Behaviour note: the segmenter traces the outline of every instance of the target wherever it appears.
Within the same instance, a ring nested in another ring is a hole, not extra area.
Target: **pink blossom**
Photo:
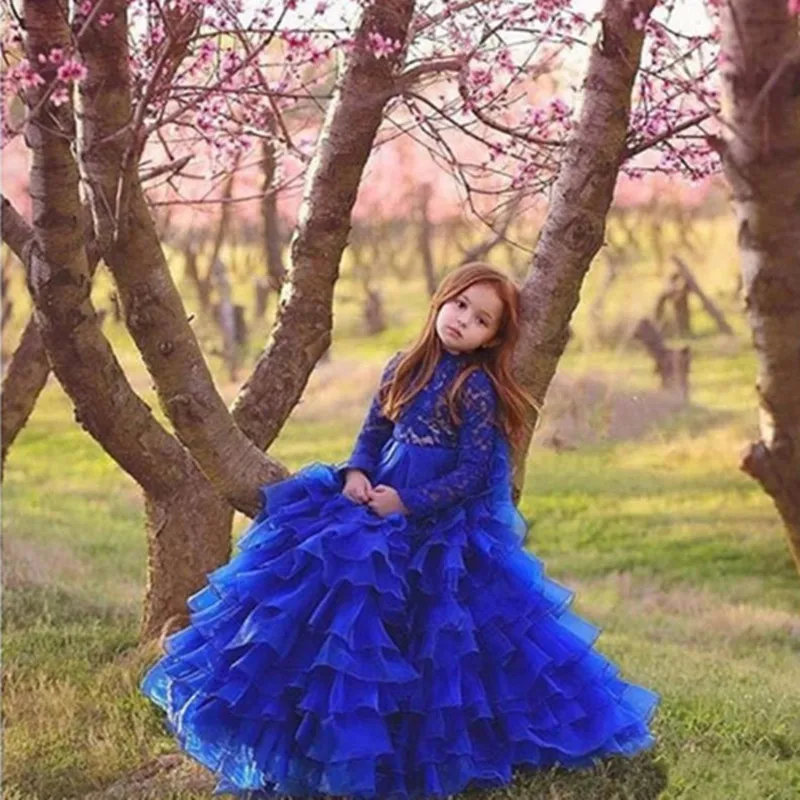
[[[469,75],[470,81],[474,87],[478,88],[481,87],[485,87],[491,84],[492,78],[491,71],[487,68],[474,68],[470,70]]]
[[[57,48],[53,47],[50,51],[48,58],[51,64],[61,64],[64,59],[64,53],[62,48]]]
[[[84,80],[87,74],[87,69],[82,63],[74,59],[70,59],[62,64],[59,68],[57,73],[58,79],[66,83],[73,81],[80,82]]]
[[[394,40],[389,37],[385,37],[378,32],[372,32],[368,34],[369,43],[376,58],[379,59],[391,56],[394,52],[402,49],[402,43],[398,40]]]
[[[27,59],[22,59],[16,67],[10,70],[7,79],[13,88],[15,83],[17,88],[28,89],[43,85],[45,82],[41,75],[35,70]]]
[[[788,0],[788,10],[789,14],[795,15],[800,14],[800,0]]]
[[[67,87],[63,86],[58,86],[52,93],[50,97],[50,101],[54,106],[59,107],[69,101],[69,93]]]
[[[647,18],[644,12],[639,12],[633,19],[633,25],[635,29],[640,31],[644,30]]]
[[[115,15],[112,13],[105,13],[101,14],[98,21],[100,26],[104,28],[108,27],[113,20]]]
[[[93,0],[82,0],[78,8],[79,13],[85,16],[89,15],[92,9],[93,5]]]

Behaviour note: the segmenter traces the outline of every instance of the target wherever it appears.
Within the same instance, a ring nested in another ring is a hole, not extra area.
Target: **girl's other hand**
[[[408,511],[402,502],[398,493],[393,487],[381,484],[373,488],[371,494],[371,498],[368,504],[371,509],[380,516],[384,517],[392,513],[398,513],[408,514]]]
[[[366,503],[369,501],[372,491],[371,483],[365,473],[357,469],[347,469],[345,476],[345,482],[342,493],[351,500],[358,503]]]

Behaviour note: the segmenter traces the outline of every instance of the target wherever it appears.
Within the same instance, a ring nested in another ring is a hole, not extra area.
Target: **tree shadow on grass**
[[[646,752],[631,758],[616,757],[605,759],[591,768],[583,770],[521,768],[516,771],[513,782],[508,786],[490,790],[471,789],[459,796],[470,800],[565,800],[656,800],[668,785],[667,770],[652,753]]]
[[[578,771],[555,768],[546,770],[527,768],[516,770],[514,779],[509,785],[489,790],[473,788],[451,797],[472,800],[587,800],[655,800],[667,786],[667,771],[650,752],[629,759],[618,757],[607,759],[589,769]],[[210,772],[182,753],[172,753],[158,758],[102,790],[81,796],[83,800],[127,800],[134,797],[138,800],[175,800],[210,796],[216,781]],[[289,796],[281,796],[278,800],[302,800]]]

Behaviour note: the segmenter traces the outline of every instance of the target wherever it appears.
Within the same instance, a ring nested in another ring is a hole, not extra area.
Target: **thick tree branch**
[[[31,315],[26,324],[16,349],[6,369],[3,377],[0,422],[2,429],[2,451],[0,463],[0,475],[4,475],[4,466],[11,447],[20,431],[24,428],[47,381],[50,371],[50,365],[35,317]],[[27,269],[27,261],[34,238],[33,229],[3,195],[2,200],[2,238]],[[90,220],[87,211],[83,208],[84,224],[86,233],[89,274],[93,276],[98,261],[97,250],[91,237]]]
[[[0,228],[2,232],[2,241],[6,243],[11,250],[24,265],[26,261],[28,248],[33,244],[33,229],[25,219],[18,212],[4,195],[0,195]]]
[[[524,386],[538,401],[542,402],[568,340],[568,328],[586,272],[603,242],[606,221],[625,147],[633,86],[640,62],[644,33],[633,21],[639,13],[649,14],[656,0],[633,3],[623,0],[604,0],[601,33],[592,50],[584,83],[581,116],[567,145],[558,177],[553,187],[548,213],[522,291],[522,334],[516,357],[517,373]],[[520,495],[524,474],[525,445],[516,456],[515,494]],[[528,443],[536,421],[536,414],[532,413],[528,421]]]
[[[396,59],[376,59],[367,42],[370,31],[396,41],[405,41],[414,5],[411,0],[379,0],[367,8],[356,32],[354,49],[339,80],[319,138],[315,155],[308,172],[298,225],[291,244],[291,260],[282,291],[278,318],[269,344],[233,406],[235,421],[259,446],[266,447],[274,440],[302,393],[314,365],[331,343],[333,290],[351,223],[351,215],[361,178],[394,83]]]
[[[83,44],[81,51],[89,76],[80,88],[82,119],[80,149],[91,192],[93,213],[99,230],[117,230],[117,236],[104,235],[105,258],[113,274],[128,327],[154,381],[160,401],[178,436],[219,492],[236,508],[253,517],[261,508],[260,486],[286,476],[288,472],[246,437],[235,424],[215,386],[170,272],[137,177],[135,161],[128,165],[129,174],[120,176],[120,167],[131,150],[130,131],[123,136],[115,135],[126,127],[131,114],[130,74],[128,60],[126,6],[124,0],[113,0],[114,21]],[[110,217],[111,209],[119,208],[119,183],[126,184],[124,211],[118,221]],[[161,69],[168,71],[173,68],[165,62]]]
[[[78,194],[78,173],[68,140],[49,132],[49,126],[31,125],[27,136],[32,153],[30,191],[33,202],[33,239],[30,249],[28,281],[36,310],[36,320],[57,377],[75,404],[78,419],[84,427],[146,491],[156,496],[166,496],[192,467],[190,457],[153,417],[148,406],[135,395],[100,328],[89,296],[91,281],[84,235],[83,217]],[[59,0],[40,0],[25,3],[28,58],[36,65],[36,54],[69,45],[70,33]],[[36,108],[40,99],[35,88],[31,90],[30,105]],[[51,113],[72,114],[68,104]]]

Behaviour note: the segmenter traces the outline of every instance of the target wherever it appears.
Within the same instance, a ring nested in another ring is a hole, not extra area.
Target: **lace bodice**
[[[459,398],[459,414],[462,422],[456,427],[447,409],[447,390],[466,363],[466,356],[449,354],[445,350],[428,382],[401,414],[396,423],[384,416],[376,391],[346,467],[362,469],[370,478],[378,463],[382,447],[391,437],[414,445],[456,449],[456,464],[454,469],[441,477],[418,486],[397,488],[403,503],[412,515],[421,515],[453,505],[482,489],[488,476],[496,433],[497,395],[490,378],[482,369],[471,373],[461,388]],[[381,378],[381,385],[391,378],[401,356],[399,352],[388,361]]]

